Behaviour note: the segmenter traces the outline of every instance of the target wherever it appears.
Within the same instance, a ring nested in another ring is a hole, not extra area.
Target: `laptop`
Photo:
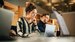
[[[50,37],[50,36],[54,36],[55,32],[55,25],[46,24],[45,35],[45,36]]]
[[[10,32],[11,26],[12,21],[14,13],[11,11],[6,9],[0,8],[0,37],[8,37]]]
[[[70,35],[70,33],[66,24],[64,19],[61,14],[54,10],[53,11],[53,12],[57,18],[58,22],[60,26],[61,31],[63,35]]]

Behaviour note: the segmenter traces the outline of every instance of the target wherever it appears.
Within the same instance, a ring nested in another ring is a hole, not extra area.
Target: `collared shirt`
[[[21,24],[22,29],[23,31],[23,24],[24,24],[25,24],[26,32],[26,34],[30,34],[32,29],[32,24],[29,24],[27,20],[23,17],[22,18],[24,21],[24,23],[23,22],[20,17],[19,22],[23,23]]]

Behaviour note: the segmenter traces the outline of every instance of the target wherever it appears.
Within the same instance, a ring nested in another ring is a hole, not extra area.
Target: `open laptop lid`
[[[0,9],[0,36],[9,36],[9,32],[11,27],[11,24],[14,13],[12,11],[1,8]]]
[[[69,35],[70,34],[67,26],[64,19],[61,14],[54,10],[53,11],[53,12],[57,18],[58,22],[60,26],[61,32],[62,30],[63,35]]]

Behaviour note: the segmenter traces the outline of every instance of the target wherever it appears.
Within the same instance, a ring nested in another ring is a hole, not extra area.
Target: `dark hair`
[[[50,14],[44,13],[40,15],[42,16],[41,17],[48,15]]]
[[[37,9],[36,8],[33,4],[29,4],[26,8],[26,10],[25,8],[26,13],[32,11],[33,9]]]
[[[46,16],[46,14],[42,14],[41,17]]]
[[[0,0],[0,6],[1,8],[4,4],[4,1],[2,0]]]
[[[42,15],[38,14],[34,17],[37,19],[40,19],[40,16]]]

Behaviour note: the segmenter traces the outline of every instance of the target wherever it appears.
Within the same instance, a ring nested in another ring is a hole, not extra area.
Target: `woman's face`
[[[37,12],[37,10],[35,9],[31,11],[30,14],[31,18],[36,16]]]
[[[33,20],[33,19],[36,15],[37,14],[37,10],[35,9],[31,11],[30,11],[27,16],[28,16],[29,19]]]

